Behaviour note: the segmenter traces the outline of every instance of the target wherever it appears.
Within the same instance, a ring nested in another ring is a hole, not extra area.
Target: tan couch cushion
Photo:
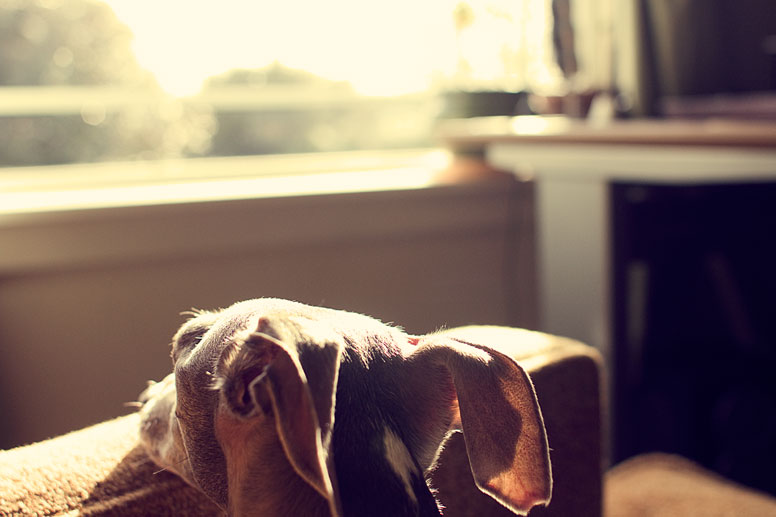
[[[682,457],[659,453],[653,453],[635,457],[620,464],[609,471],[606,476],[605,505],[606,517],[757,517],[776,516],[776,499],[762,493],[746,488],[721,477]]]
[[[0,452],[0,515],[26,516],[35,515],[117,515],[134,516],[163,515],[216,515],[218,510],[204,496],[181,481],[177,476],[167,472],[158,472],[159,468],[151,462],[137,444],[139,424],[137,415],[129,415],[36,444]]]

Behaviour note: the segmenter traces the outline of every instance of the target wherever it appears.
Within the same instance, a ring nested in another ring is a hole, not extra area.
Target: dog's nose
[[[155,391],[154,388],[157,382],[151,380],[147,381],[147,385],[146,389],[142,391],[138,397],[137,401],[141,407],[145,404],[152,398]]]

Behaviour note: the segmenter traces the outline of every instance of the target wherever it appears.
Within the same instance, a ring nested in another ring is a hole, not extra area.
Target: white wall
[[[128,412],[121,403],[133,400],[148,379],[159,379],[171,370],[168,341],[184,318],[179,313],[192,307],[215,308],[251,297],[274,296],[367,313],[416,333],[468,323],[506,324],[531,327],[535,324],[532,204],[531,186],[506,178],[495,181],[414,190],[292,197],[23,214],[0,218],[0,412],[0,449],[35,441]]]

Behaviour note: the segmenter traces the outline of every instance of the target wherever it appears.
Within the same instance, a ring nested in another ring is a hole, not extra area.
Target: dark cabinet
[[[614,182],[610,186],[612,209],[613,323],[614,461],[649,450],[671,451],[690,457],[726,476],[750,486],[776,493],[776,183],[680,185],[656,185]]]

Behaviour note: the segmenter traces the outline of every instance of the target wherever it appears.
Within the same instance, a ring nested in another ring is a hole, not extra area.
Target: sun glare
[[[546,71],[552,69],[548,31],[549,2],[545,0],[423,0],[396,0],[392,2],[364,2],[360,0],[332,0],[325,2],[290,0],[279,2],[240,0],[221,0],[217,2],[192,2],[184,0],[105,0],[134,34],[134,50],[141,65],[153,72],[164,89],[178,96],[196,94],[205,78],[236,68],[261,68],[275,61],[331,80],[347,81],[360,93],[370,95],[392,95],[422,91],[441,81],[491,81],[509,76],[511,82],[492,85],[498,88],[519,89],[530,85],[529,80],[549,80]],[[455,17],[462,9],[466,11],[465,24]]]
[[[367,94],[386,95],[413,92],[428,88],[435,68],[455,60],[454,30],[451,14],[455,3],[449,0],[425,1],[403,0],[387,3],[363,2],[359,0],[333,0],[329,2],[291,1],[277,2],[237,0],[222,0],[218,2],[192,2],[181,0],[106,0],[120,18],[135,33],[134,50],[141,65],[153,72],[164,89],[176,95],[189,95],[197,92],[205,78],[233,68],[257,68],[278,61],[289,67],[300,68],[329,79],[349,81],[357,91]]]

